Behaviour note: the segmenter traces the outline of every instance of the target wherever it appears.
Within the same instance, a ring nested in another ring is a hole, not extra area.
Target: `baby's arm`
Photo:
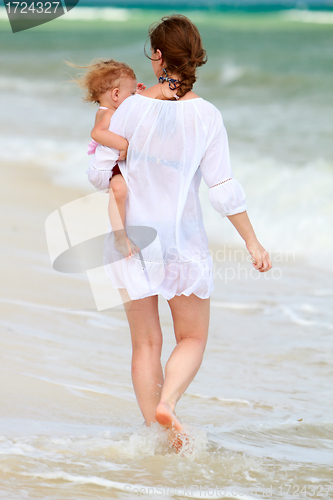
[[[128,145],[128,141],[124,138],[108,130],[109,129],[111,118],[113,114],[113,110],[100,110],[97,112],[95,125],[91,133],[91,137],[97,142],[105,146],[119,150],[122,154],[127,151]]]

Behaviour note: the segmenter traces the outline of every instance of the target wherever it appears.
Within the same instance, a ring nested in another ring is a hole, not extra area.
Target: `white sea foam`
[[[317,321],[311,319],[307,319],[303,317],[289,306],[282,305],[278,308],[295,324],[302,326],[316,326],[325,328],[329,330],[333,330],[333,323],[329,323]],[[312,315],[318,312],[310,305],[310,314]],[[304,312],[309,313],[309,304],[305,309],[301,307]]]
[[[263,303],[255,303],[251,304],[241,303],[223,302],[211,300],[211,306],[217,308],[228,309],[237,311],[261,311],[263,314],[272,316],[281,317],[281,312],[284,317],[289,318],[291,322],[297,325],[309,327],[313,326],[322,327],[329,330],[333,330],[333,322],[324,322],[319,319],[323,316],[328,317],[328,310],[324,310],[326,305],[322,304],[323,310],[318,309],[311,304],[285,304],[280,302],[280,300],[283,302],[282,298],[275,304],[271,304],[267,306]],[[306,317],[303,316],[310,316],[310,319]]]
[[[260,310],[264,309],[264,308],[263,304],[254,303],[252,304],[241,303],[223,302],[211,300],[210,305],[213,307],[229,309],[238,310]]]
[[[60,479],[78,484],[91,484],[123,491],[129,494],[138,495],[155,496],[159,498],[172,498],[173,496],[199,499],[206,498],[232,498],[236,500],[255,500],[255,497],[243,493],[244,488],[239,488],[240,494],[234,492],[238,489],[234,487],[220,488],[196,488],[157,486],[134,483],[126,483],[118,482],[96,476],[84,476],[76,474],[70,474],[60,470],[59,471],[40,473],[21,473],[22,476],[25,476],[51,480]]]
[[[300,431],[304,423],[293,419],[284,422],[276,423],[274,427],[271,423],[247,424],[246,428],[237,426],[220,429],[210,426],[207,433],[208,441],[218,447],[231,451],[244,453],[248,456],[261,457],[269,457],[275,460],[285,459],[287,454],[290,461],[304,463],[313,463],[329,465],[332,446],[331,439],[327,440],[332,434],[331,424],[327,424],[328,429],[325,435],[322,431],[319,438],[316,434],[316,428],[321,429],[325,427],[323,421],[319,424],[315,422],[308,424],[308,431],[306,435]],[[286,447],[288,447],[288,451],[286,454]]]
[[[313,294],[314,296],[323,297],[328,297],[333,296],[333,289],[317,289],[319,290],[314,290]]]
[[[270,253],[275,252],[279,258],[276,262],[277,267],[280,263],[293,265],[300,257],[309,263],[321,267],[329,271],[333,270],[331,255],[333,247],[333,217],[332,202],[333,182],[333,167],[331,163],[320,159],[300,166],[284,163],[268,158],[243,158],[232,155],[235,176],[244,187],[247,197],[246,203],[248,212],[259,240]],[[200,196],[207,230],[210,241],[219,245],[229,244],[237,246],[245,244],[231,224],[221,220],[220,216],[208,205],[208,188],[202,182]]]
[[[83,7],[77,6],[69,11],[66,15],[61,18],[62,20],[71,21],[95,21],[122,22],[127,21],[133,17],[133,11],[128,9],[107,7],[108,8],[103,8]]]
[[[5,7],[1,6],[0,9],[0,20],[7,20],[8,22],[8,17],[7,12]]]
[[[221,402],[222,404],[225,403],[229,405],[231,404],[240,405],[246,405],[244,406],[251,405],[249,401],[244,399],[230,398],[224,398],[216,396],[210,396],[201,394],[186,392],[184,397],[190,397],[204,399],[208,400]]]
[[[30,134],[11,136],[2,134],[0,157],[3,161],[14,162],[19,164],[23,162],[29,162],[47,170],[55,183],[80,188],[88,192],[93,190],[87,179],[85,172],[88,164],[87,154],[86,156],[87,143],[73,140],[71,141],[57,139],[29,136],[33,129],[32,127],[28,132]]]
[[[290,9],[281,13],[284,20],[288,21],[292,21],[308,23],[323,24],[333,24],[333,12],[329,11],[316,11],[310,10]]]
[[[40,98],[42,94],[52,94],[59,89],[59,82],[53,82],[55,81],[39,78],[31,79],[25,78],[21,76],[7,76],[5,75],[0,77],[0,90],[8,92],[11,94],[17,93],[24,93],[25,96],[29,94],[38,96]]]
[[[55,385],[81,392],[85,392],[109,396],[113,398],[125,400],[130,401],[134,401],[135,399],[133,392],[132,386],[124,384],[118,384],[111,382],[110,385],[118,386],[121,390],[117,392],[109,390],[103,389],[99,386],[95,386],[89,385],[83,386],[57,381],[44,376],[37,376],[33,374],[29,373],[24,373],[24,375],[33,378]],[[129,389],[129,393],[124,393],[124,389]]]
[[[77,459],[89,460],[89,456],[95,460],[96,451],[99,451],[102,459],[101,465],[108,470],[119,470],[128,468],[126,461],[146,457],[152,457],[156,455],[171,457],[176,454],[169,438],[168,432],[157,423],[147,427],[145,425],[122,434],[108,431],[98,431],[93,434],[89,431],[82,434],[82,429],[76,430],[76,434],[64,434],[64,430],[58,423],[58,429],[46,429],[41,425],[42,433],[26,435],[16,435],[12,437],[1,436],[0,443],[0,454],[11,455],[9,454],[29,456],[36,459],[54,458],[58,455],[59,463],[63,461],[77,465]],[[184,424],[184,432],[179,435],[183,437],[183,444],[177,456],[187,458],[191,461],[200,460],[206,453],[207,436],[205,431]],[[110,462],[111,455],[117,461]],[[121,463],[117,462],[121,456]],[[63,433],[58,435],[57,430]]]
[[[306,313],[313,315],[317,315],[320,314],[320,311],[316,308],[310,304],[302,304],[300,309]]]
[[[15,305],[27,308],[53,312],[59,313],[79,316],[93,318],[99,323],[103,322],[102,325],[108,324],[108,327],[112,329],[113,325],[115,330],[120,326],[127,326],[126,322],[117,318],[110,316],[103,315],[102,313],[90,311],[69,309],[59,307],[46,304],[32,302],[6,298],[4,297],[0,297],[0,303]]]
[[[246,68],[242,67],[238,65],[233,62],[229,61],[230,62],[225,62],[222,67],[220,74],[220,80],[223,85],[228,85],[240,79],[246,72]]]

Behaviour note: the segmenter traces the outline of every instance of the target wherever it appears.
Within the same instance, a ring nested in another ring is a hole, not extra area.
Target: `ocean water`
[[[89,301],[79,306],[85,284],[79,275],[66,275],[65,281],[51,275],[46,258],[22,252],[21,257],[34,273],[49,274],[48,286],[53,288],[53,301],[61,294],[63,305],[55,305],[46,294],[43,298],[28,300],[0,298],[2,360],[0,372],[2,399],[0,425],[0,497],[7,500],[38,498],[53,499],[151,498],[236,498],[257,499],[332,498],[332,467],[333,425],[331,401],[332,391],[332,280],[327,274],[297,266],[281,265],[283,279],[220,279],[233,266],[224,264],[216,266],[215,289],[212,297],[210,336],[203,364],[197,376],[179,403],[177,413],[186,426],[188,442],[178,455],[171,449],[164,431],[157,425],[146,429],[136,403],[130,379],[130,338],[124,313],[120,307],[101,313],[94,312]],[[174,347],[171,316],[165,301],[159,300],[164,337],[163,364]],[[79,284],[81,293],[74,292]]]
[[[202,97],[211,101],[221,110],[229,136],[232,164],[235,177],[243,184],[247,194],[248,211],[262,243],[272,251],[293,252],[315,264],[319,261],[327,268],[332,269],[331,252],[333,244],[332,229],[333,150],[332,131],[333,99],[332,89],[333,81],[332,52],[333,30],[332,12],[317,12],[291,10],[265,14],[232,14],[200,12],[187,13],[199,26],[210,61],[199,70],[199,77],[195,90]],[[69,60],[83,65],[98,57],[124,60],[133,67],[139,80],[149,86],[154,83],[149,61],[142,54],[149,24],[160,18],[163,13],[137,10],[75,8],[64,17],[33,30],[12,34],[3,8],[1,12],[1,74],[0,79],[2,119],[1,129],[2,143],[0,158],[8,160],[33,162],[48,171],[55,182],[79,186],[92,193],[84,173],[87,163],[86,148],[96,109],[93,105],[82,104],[80,90],[68,81],[76,73],[63,62]],[[230,224],[224,224],[220,234],[213,229],[221,220],[208,203],[207,190],[202,184],[202,200],[209,236],[214,243],[238,244],[242,242]]]
[[[199,27],[210,61],[199,70],[196,92],[220,108],[229,136],[233,173],[245,188],[249,215],[261,243],[271,252],[274,268],[264,276],[249,270],[241,239],[227,220],[222,221],[209,205],[207,187],[203,184],[200,196],[214,259],[215,289],[212,296],[210,337],[202,368],[176,409],[187,428],[189,443],[176,455],[159,426],[144,428],[130,380],[130,339],[125,315],[121,307],[97,314],[86,275],[58,275],[52,270],[46,250],[37,252],[3,246],[2,263],[14,255],[43,286],[24,298],[13,288],[0,296],[1,332],[0,497],[7,500],[42,499],[162,498],[333,498],[332,332],[333,162],[332,120],[333,112],[333,13],[291,10],[265,14],[237,14],[186,12]],[[87,163],[86,151],[96,107],[82,103],[80,91],[69,80],[74,71],[65,65],[65,59],[82,65],[99,56],[127,61],[147,86],[154,83],[149,61],[142,54],[149,24],[161,17],[162,12],[116,9],[74,9],[64,17],[38,28],[12,35],[3,8],[0,12],[1,159],[19,172],[25,165],[34,164],[56,184],[81,188],[83,194],[93,192],[84,174]],[[164,338],[163,363],[174,347],[171,316],[166,302],[160,301]],[[44,220],[35,216],[38,234],[42,232]]]

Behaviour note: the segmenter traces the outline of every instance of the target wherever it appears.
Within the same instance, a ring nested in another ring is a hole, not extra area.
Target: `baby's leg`
[[[110,221],[112,225],[113,231],[120,231],[124,229],[125,225],[126,204],[127,194],[127,186],[122,174],[114,175],[113,176],[110,181],[109,188],[110,197],[109,210]]]
[[[128,258],[141,250],[128,239],[125,228],[126,205],[127,193],[127,186],[122,174],[116,174],[111,178],[109,186],[109,192],[110,196],[109,201],[109,216],[112,228],[115,235],[115,244],[117,249],[127,258]]]

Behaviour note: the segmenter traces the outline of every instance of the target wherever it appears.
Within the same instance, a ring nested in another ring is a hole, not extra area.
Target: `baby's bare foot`
[[[129,247],[130,247],[131,256],[132,256],[140,252],[140,248],[133,243],[132,241],[127,238]]]
[[[132,242],[131,242],[127,236],[119,238],[115,237],[115,246],[118,251],[127,259],[131,258],[134,255],[139,252],[140,252],[140,248],[139,248]]]

